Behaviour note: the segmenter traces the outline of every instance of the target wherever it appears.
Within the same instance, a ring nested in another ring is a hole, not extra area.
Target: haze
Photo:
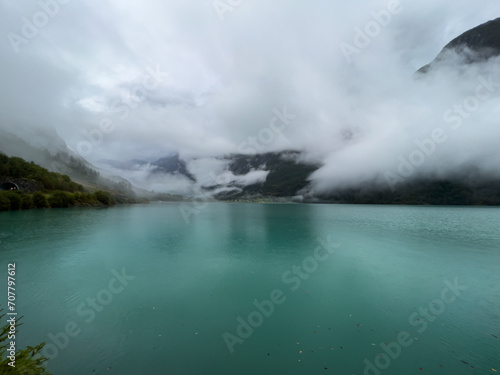
[[[95,164],[102,159],[151,161],[175,152],[190,162],[190,169],[199,176],[225,168],[214,157],[235,153],[295,150],[304,152],[302,158],[323,164],[311,177],[313,191],[324,192],[335,188],[387,182],[387,172],[396,173],[402,157],[408,158],[420,142],[431,138],[434,130],[443,129],[446,137],[418,168],[414,175],[435,176],[463,175],[472,178],[468,171],[474,170],[475,175],[497,175],[500,153],[498,148],[499,84],[481,91],[489,96],[460,116],[461,126],[446,113],[476,94],[476,89],[483,81],[500,83],[497,58],[463,71],[460,56],[450,56],[444,67],[423,77],[413,75],[419,68],[433,60],[448,42],[462,33],[500,15],[500,4],[493,0],[475,2],[434,0],[390,2],[380,1],[320,1],[292,3],[288,1],[149,1],[144,4],[133,1],[59,1],[23,2],[3,0],[0,13],[0,65],[2,69],[0,92],[0,126],[15,133],[30,127],[54,128],[72,150]],[[390,7],[395,10],[364,47],[346,55],[345,44],[355,46],[356,28],[363,30]],[[272,123],[278,112],[286,117],[273,130]],[[258,173],[249,179],[260,182],[266,174]],[[46,21],[36,13],[44,10],[49,14]],[[30,29],[27,23],[44,25]],[[250,147],[248,141],[256,138],[257,143]],[[138,181],[140,173],[128,176]],[[183,184],[170,190],[183,190]]]

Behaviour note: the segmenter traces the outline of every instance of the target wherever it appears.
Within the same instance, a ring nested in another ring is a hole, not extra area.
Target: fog
[[[55,129],[71,150],[94,163],[102,159],[151,161],[178,152],[202,186],[210,186],[214,176],[226,172],[227,164],[218,158],[226,154],[295,150],[302,151],[304,160],[317,162],[323,166],[311,176],[312,193],[325,193],[337,188],[380,184],[394,188],[401,181],[421,176],[436,177],[460,176],[467,179],[497,174],[500,152],[496,143],[499,136],[500,71],[498,58],[465,68],[461,56],[450,53],[445,61],[426,75],[413,74],[421,67],[433,60],[447,43],[465,31],[500,16],[500,4],[495,0],[446,2],[442,0],[404,1],[365,1],[335,2],[323,0],[294,3],[287,1],[148,1],[145,5],[130,1],[61,1],[20,2],[4,0],[0,10],[0,63],[3,81],[0,87],[0,128],[17,133],[27,128]],[[141,187],[159,190],[167,183],[171,192],[182,192],[192,186],[183,176],[151,177],[151,165],[132,172],[114,170]],[[265,179],[266,171],[255,171],[243,178],[226,173],[227,182],[242,186]]]

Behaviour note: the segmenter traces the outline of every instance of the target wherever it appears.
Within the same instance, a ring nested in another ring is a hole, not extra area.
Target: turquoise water
[[[55,374],[252,374],[493,374],[500,369],[500,318],[500,208],[321,205],[235,204],[214,203],[206,205],[186,223],[177,204],[130,205],[108,209],[67,209],[0,213],[0,276],[6,284],[7,263],[17,263],[17,308],[25,320],[16,344],[20,347],[47,341],[46,354],[51,358],[47,368]],[[6,306],[7,292],[0,292],[0,305]]]

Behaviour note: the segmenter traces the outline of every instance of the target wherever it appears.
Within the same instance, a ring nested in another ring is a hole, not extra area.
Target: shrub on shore
[[[18,210],[50,208],[84,207],[103,206],[110,206],[116,203],[115,198],[108,192],[102,191],[98,191],[94,193],[89,193],[77,192],[73,193],[64,191],[54,191],[46,193],[38,192],[31,194],[20,192],[0,192],[0,211]]]
[[[39,192],[35,192],[33,195],[34,208],[48,208],[49,206],[46,196],[43,193]]]

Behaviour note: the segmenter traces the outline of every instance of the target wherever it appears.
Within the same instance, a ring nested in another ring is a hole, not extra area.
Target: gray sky
[[[24,126],[54,127],[71,148],[92,162],[105,157],[118,160],[153,159],[178,151],[182,157],[213,156],[249,149],[248,137],[257,137],[255,149],[260,152],[290,149],[304,150],[310,158],[323,161],[326,166],[313,177],[318,189],[328,189],[333,180],[339,185],[375,178],[378,173],[397,168],[399,155],[409,155],[417,138],[423,139],[442,123],[445,110],[474,92],[478,77],[488,73],[489,66],[461,77],[436,78],[431,82],[414,82],[411,77],[415,70],[431,61],[449,41],[470,28],[500,16],[500,4],[497,0],[459,1],[430,0],[372,1],[336,1],[234,0],[208,1],[150,0],[143,2],[124,0],[50,0],[34,1],[0,0],[0,63],[1,69],[0,104],[0,126],[9,129]],[[497,117],[495,99],[489,98],[474,115],[484,131],[470,133],[461,129],[433,155],[432,174],[459,168],[465,162],[498,156],[486,131],[499,132],[493,121]],[[340,46],[348,44],[355,47],[356,28],[372,32],[366,43],[347,59]],[[286,125],[272,130],[271,120],[285,108],[289,115]],[[464,148],[464,141],[476,143]],[[457,150],[464,159],[456,159]]]

